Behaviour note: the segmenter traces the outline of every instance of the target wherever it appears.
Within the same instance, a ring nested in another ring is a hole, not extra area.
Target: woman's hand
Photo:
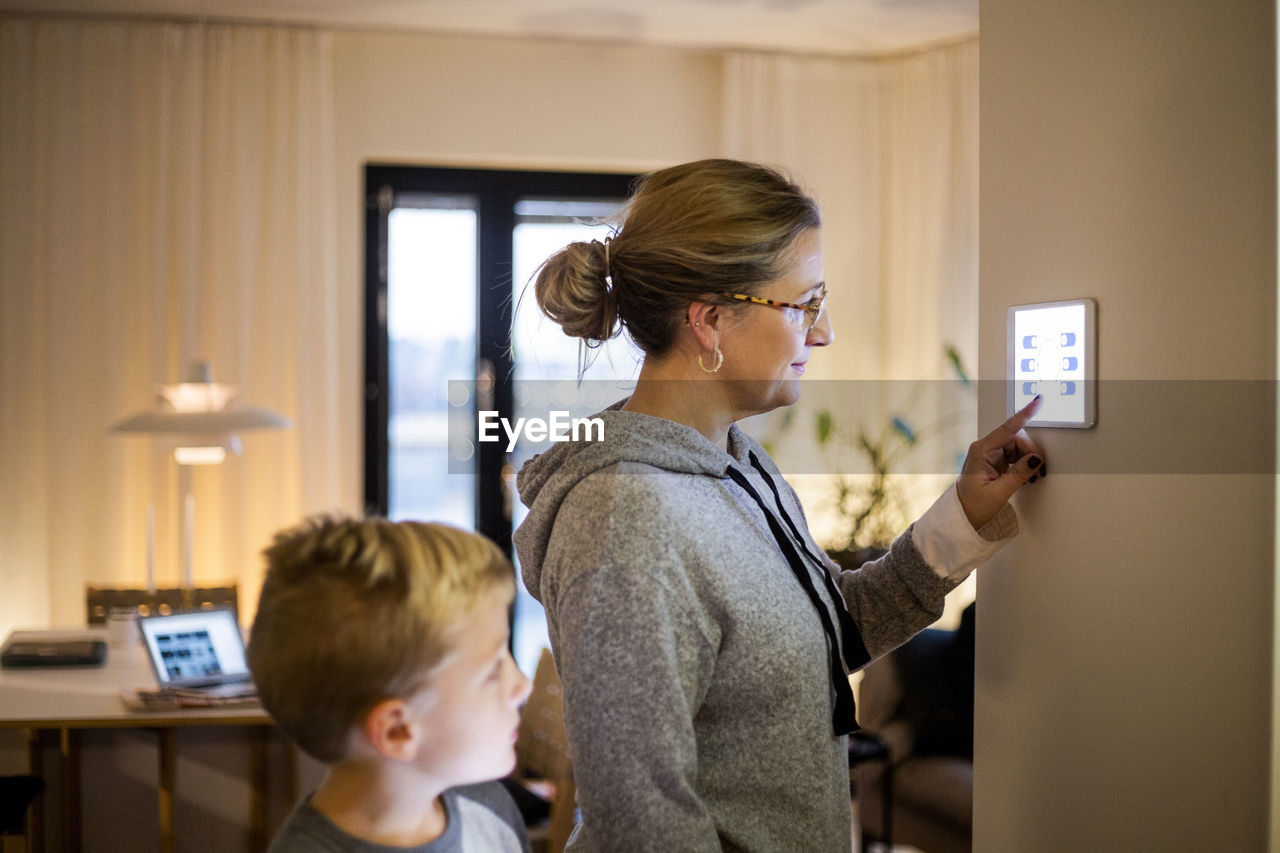
[[[974,529],[979,530],[995,517],[1019,488],[1044,476],[1044,453],[1022,429],[1039,410],[1044,400],[1038,394],[1029,404],[987,435],[971,444],[956,486],[961,506]]]

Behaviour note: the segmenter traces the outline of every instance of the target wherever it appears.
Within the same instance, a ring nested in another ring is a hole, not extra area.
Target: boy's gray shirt
[[[753,453],[777,486],[786,515],[795,521],[810,551],[827,561],[870,655],[878,658],[940,617],[945,594],[957,584],[934,573],[905,532],[885,557],[856,571],[840,573],[809,535],[799,501],[760,445],[733,426],[727,453],[693,429],[662,419],[616,409],[603,411],[604,441],[560,443],[522,467],[517,486],[531,513],[514,535],[525,584],[547,611],[552,648],[564,687],[564,705],[582,821],[569,846],[570,851],[840,851],[852,848],[846,738],[833,735],[833,701],[825,636],[818,615],[781,553],[758,504],[725,474],[731,464],[744,474],[778,516],[769,486],[748,460]]]
[[[308,799],[297,805],[273,840],[267,853],[441,853],[530,853],[530,847],[521,816],[509,793],[497,781],[449,789],[442,794],[448,823],[443,834],[428,844],[412,847],[394,847],[367,842],[346,833],[313,807]]]

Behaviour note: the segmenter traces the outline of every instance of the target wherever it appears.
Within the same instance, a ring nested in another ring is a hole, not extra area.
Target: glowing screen
[[[1008,408],[1011,413],[1023,407],[1038,394],[1044,396],[1044,404],[1030,425],[1041,426],[1088,428],[1094,424],[1096,365],[1094,332],[1096,305],[1091,298],[1011,307],[1008,313]]]

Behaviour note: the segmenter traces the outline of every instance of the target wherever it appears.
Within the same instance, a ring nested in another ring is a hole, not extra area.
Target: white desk
[[[266,748],[273,721],[259,706],[148,711],[130,711],[119,698],[122,688],[154,687],[155,681],[141,644],[136,641],[124,646],[110,646],[104,667],[0,668],[0,728],[24,729],[30,732],[29,761],[33,773],[40,775],[44,744],[56,737],[62,772],[63,831],[66,850],[80,850],[81,843],[79,773],[79,732],[85,729],[131,728],[154,731],[159,741],[158,786],[161,850],[174,851],[173,805],[176,786],[176,728],[192,726],[241,726],[251,733],[251,826],[254,849],[264,849],[267,842],[266,811],[267,771]],[[92,629],[69,631],[15,631],[10,637],[30,639],[107,639],[105,630]],[[40,814],[32,826],[37,834],[43,830]]]

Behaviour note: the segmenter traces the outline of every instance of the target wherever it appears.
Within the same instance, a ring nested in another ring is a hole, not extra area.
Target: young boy
[[[514,594],[514,569],[494,544],[480,536],[440,524],[321,517],[279,534],[264,552],[268,569],[250,637],[248,660],[264,707],[304,751],[330,766],[321,787],[293,811],[271,845],[272,853],[299,851],[365,851],[390,847],[424,851],[529,851],[519,810],[496,779],[512,771],[519,710],[531,687],[508,653],[508,609]]]

